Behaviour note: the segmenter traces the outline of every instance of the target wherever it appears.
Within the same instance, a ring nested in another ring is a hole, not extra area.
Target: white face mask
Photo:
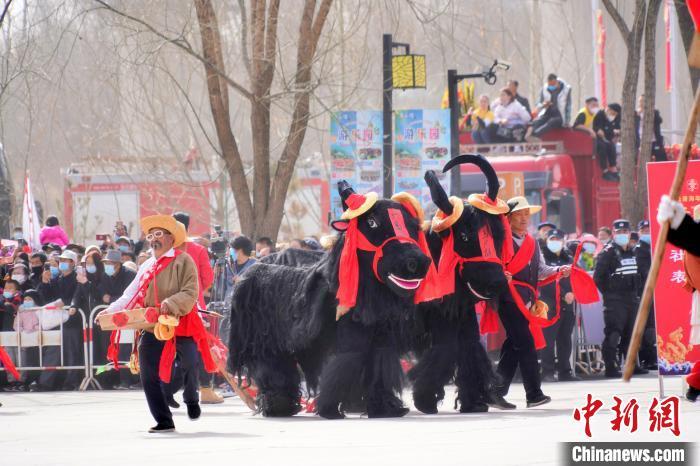
[[[607,114],[607,117],[610,122],[614,121],[616,117],[614,116],[610,116],[612,115]]]
[[[26,280],[26,275],[13,275],[12,274],[11,279],[16,281],[21,284],[23,284]]]
[[[560,252],[562,250],[563,246],[563,242],[558,240],[550,240],[545,244],[547,244],[547,248],[552,252],[556,254]]]

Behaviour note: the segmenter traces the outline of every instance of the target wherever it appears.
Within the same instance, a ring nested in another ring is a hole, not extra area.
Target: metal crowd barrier
[[[84,312],[80,309],[76,309],[82,320],[83,352],[83,365],[65,366],[64,361],[63,329],[64,323],[61,318],[57,329],[42,330],[40,321],[38,330],[34,332],[24,332],[18,324],[16,330],[0,332],[0,346],[17,348],[16,355],[16,367],[18,371],[34,370],[41,371],[76,370],[83,370],[85,374],[79,386],[79,390],[85,391],[89,382],[89,365],[87,339],[87,325]],[[60,362],[59,366],[44,366],[44,347],[59,346]],[[22,362],[22,350],[33,347],[38,347],[39,366],[24,366]],[[25,308],[18,309],[18,313],[44,311],[66,312],[72,307],[64,306],[55,308],[37,307],[25,309]],[[0,367],[1,371],[6,371],[5,367]]]
[[[87,373],[87,383],[93,386],[97,389],[102,390],[103,388],[96,378],[96,373],[101,367],[114,368],[113,361],[106,361],[105,364],[94,361],[94,342],[95,320],[96,314],[109,307],[106,305],[98,305],[92,309],[89,316],[87,337],[89,352],[89,356],[88,360],[89,366]],[[133,345],[135,341],[135,330],[127,330],[120,331],[120,337],[119,344],[129,344]],[[127,367],[130,361],[118,361],[121,370],[129,370]],[[98,326],[97,331],[101,331]]]

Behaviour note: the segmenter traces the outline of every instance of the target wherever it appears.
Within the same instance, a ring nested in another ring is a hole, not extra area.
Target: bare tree
[[[641,57],[641,47],[647,10],[647,2],[643,0],[635,0],[634,16],[631,29],[614,3],[610,0],[603,0],[604,5],[619,30],[627,49],[627,57],[625,67],[625,77],[623,82],[622,99],[621,142],[622,147],[621,160],[621,178],[620,187],[622,214],[634,222],[638,221],[643,215],[643,207],[645,203],[645,199],[639,197],[636,177],[637,171],[636,163],[637,157],[635,127],[635,105]]]

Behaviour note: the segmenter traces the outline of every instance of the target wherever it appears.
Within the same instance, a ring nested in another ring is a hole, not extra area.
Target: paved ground
[[[428,416],[412,411],[405,419],[371,420],[354,416],[342,421],[325,421],[309,414],[279,421],[251,415],[238,399],[228,399],[223,405],[205,406],[202,420],[189,422],[182,407],[176,414],[177,434],[150,435],[145,431],[153,424],[141,392],[131,391],[32,393],[0,393],[0,465],[159,465],[322,465],[359,464],[370,465],[417,464],[502,465],[558,464],[558,441],[584,441],[583,426],[572,419],[572,408],[583,405],[588,392],[606,403],[592,421],[593,441],[647,441],[700,440],[700,405],[681,401],[681,435],[678,439],[668,432],[648,433],[647,411],[653,396],[658,395],[658,380],[650,376],[629,382],[599,380],[574,383],[545,384],[544,391],[555,399],[552,403],[541,408],[526,410],[521,385],[514,386],[508,398],[521,408],[512,412],[494,412],[476,415],[459,415],[452,410],[452,393],[443,406],[443,414]],[[614,394],[626,399],[636,397],[639,402],[639,431],[634,434],[612,432],[609,423],[612,418],[610,407]],[[667,394],[680,394],[680,381],[676,379],[666,383]]]

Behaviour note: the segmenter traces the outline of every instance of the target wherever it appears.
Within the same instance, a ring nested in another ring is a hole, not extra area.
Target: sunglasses
[[[146,240],[150,242],[154,240],[155,239],[159,239],[163,237],[167,234],[170,234],[164,232],[160,230],[158,230],[153,233],[150,233],[145,236]]]

